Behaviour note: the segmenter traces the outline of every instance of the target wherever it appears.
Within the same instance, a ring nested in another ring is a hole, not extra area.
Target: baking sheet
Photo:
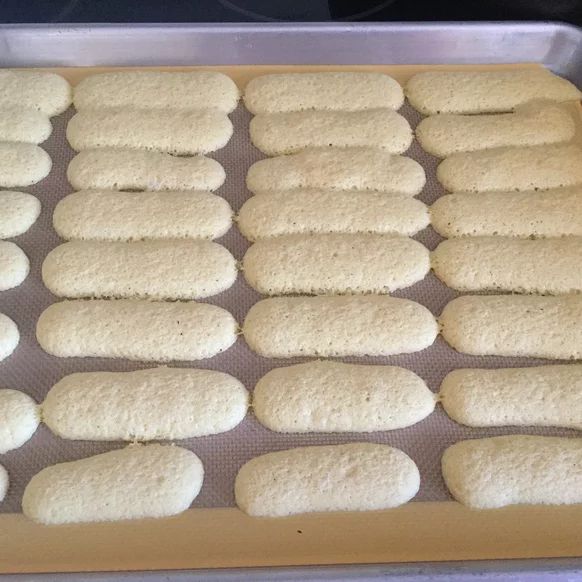
[[[250,412],[235,430],[220,435],[175,441],[195,452],[204,463],[206,474],[203,488],[192,507],[201,508],[221,508],[234,506],[233,487],[235,475],[242,464],[256,455],[297,446],[365,441],[389,444],[403,450],[413,458],[421,472],[421,489],[414,501],[450,501],[440,473],[440,457],[445,447],[462,439],[513,433],[576,436],[576,431],[547,428],[526,428],[470,429],[452,422],[439,406],[432,415],[417,425],[405,429],[365,434],[331,434],[284,435],[272,432],[260,425]],[[75,153],[69,147],[64,136],[67,121],[74,114],[71,110],[53,120],[54,133],[43,146],[53,159],[53,169],[49,177],[33,187],[22,189],[38,196],[42,204],[42,215],[29,232],[13,239],[31,259],[31,274],[22,286],[0,293],[0,310],[15,320],[21,332],[21,343],[13,355],[0,364],[0,383],[2,387],[23,390],[40,402],[52,385],[65,375],[75,372],[105,370],[126,371],[149,367],[150,364],[108,359],[59,359],[44,353],[35,340],[35,324],[41,312],[56,299],[43,286],[40,275],[41,264],[47,253],[61,242],[50,224],[55,203],[72,190],[66,179],[66,166]],[[34,437],[21,448],[1,456],[0,461],[8,470],[11,480],[9,493],[0,507],[0,513],[19,513],[23,489],[33,475],[47,465],[80,458],[120,447],[125,443],[107,443],[67,441],[55,436],[42,424]],[[398,365],[411,369],[425,380],[433,391],[437,391],[443,377],[452,369],[463,367],[507,367],[543,364],[548,361],[519,358],[474,357],[458,354],[439,337],[434,345],[421,353],[381,358],[340,358],[345,362]],[[227,175],[226,183],[217,193],[227,199],[236,212],[250,195],[244,183],[247,168],[262,156],[250,143],[247,126],[251,117],[241,104],[231,117],[235,127],[234,136],[227,147],[212,156],[224,165]],[[233,348],[214,358],[196,363],[175,362],[171,366],[193,366],[224,371],[238,377],[251,391],[259,378],[272,368],[308,360],[304,358],[286,359],[266,359],[252,353],[241,336]],[[428,307],[436,316],[456,294],[431,274],[425,280],[393,295],[415,300]],[[207,301],[226,308],[242,323],[246,312],[261,297],[245,283],[242,272],[233,288]],[[438,159],[424,153],[416,141],[406,154],[422,164],[427,174],[427,184],[419,198],[429,205],[444,192],[434,177]],[[220,241],[240,260],[249,245],[234,226]],[[414,237],[432,250],[441,239],[430,227]],[[375,67],[393,74],[401,80],[413,73],[415,68]],[[422,117],[406,104],[401,111],[414,127]],[[237,70],[236,78],[241,83],[257,72],[249,67]],[[77,79],[88,71],[69,71],[69,78]]]

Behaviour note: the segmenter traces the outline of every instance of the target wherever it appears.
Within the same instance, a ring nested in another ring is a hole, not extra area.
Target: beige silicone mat
[[[177,442],[197,453],[204,463],[206,474],[203,488],[193,507],[233,507],[233,483],[238,468],[253,456],[294,446],[343,443],[357,440],[390,444],[407,452],[418,465],[422,476],[422,485],[416,501],[441,501],[450,499],[440,473],[440,456],[447,446],[461,439],[518,432],[535,434],[577,436],[574,431],[551,429],[514,429],[480,430],[464,428],[449,419],[438,406],[431,416],[415,426],[406,429],[368,434],[316,434],[292,436],[274,433],[261,426],[250,413],[239,427],[225,434]],[[41,402],[51,386],[66,374],[82,371],[112,370],[127,371],[148,366],[123,360],[89,359],[59,359],[45,354],[35,340],[35,324],[40,312],[56,299],[43,286],[40,276],[41,265],[46,254],[60,242],[51,225],[52,212],[57,201],[72,191],[66,179],[66,166],[74,154],[63,137],[66,124],[73,113],[72,109],[53,120],[54,133],[43,146],[53,158],[53,169],[49,177],[39,184],[25,190],[36,195],[42,202],[42,215],[28,233],[13,240],[25,250],[31,261],[31,273],[25,283],[18,288],[0,293],[0,310],[15,320],[22,334],[21,343],[13,355],[0,364],[0,386],[22,390]],[[0,456],[0,461],[8,470],[11,480],[9,492],[0,509],[2,513],[19,512],[23,489],[33,475],[47,465],[80,458],[124,446],[120,443],[76,442],[59,439],[42,425],[33,438],[21,448]],[[465,356],[454,352],[440,337],[432,347],[420,353],[386,358],[344,358],[349,362],[398,365],[411,369],[425,379],[432,390],[436,392],[445,374],[456,367],[475,367],[529,366],[548,362],[539,360]],[[245,186],[245,172],[253,162],[263,157],[250,143],[248,133],[249,114],[241,104],[232,116],[236,132],[227,147],[213,155],[226,169],[227,181],[217,193],[226,198],[236,212],[250,195]],[[262,375],[272,368],[300,362],[305,359],[281,360],[265,359],[250,352],[242,337],[226,353],[194,365],[227,372],[237,377],[251,390]],[[426,305],[436,316],[456,294],[441,283],[431,274],[423,281],[395,295],[412,299]],[[234,288],[208,300],[229,310],[241,323],[250,306],[260,298],[246,283],[241,273]],[[444,193],[434,177],[438,160],[423,152],[416,141],[406,154],[420,162],[427,172],[427,184],[419,198],[428,205]],[[240,260],[249,245],[234,226],[220,241]],[[415,237],[431,249],[439,243],[440,237],[430,227]],[[406,104],[401,111],[414,127],[421,117]],[[192,365],[176,362],[172,366]]]

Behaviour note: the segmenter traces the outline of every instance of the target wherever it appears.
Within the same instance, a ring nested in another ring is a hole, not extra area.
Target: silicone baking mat
[[[461,439],[512,433],[575,436],[575,431],[555,429],[505,428],[490,430],[470,429],[454,423],[438,405],[433,414],[415,426],[400,430],[365,434],[322,434],[288,435],[272,432],[258,424],[251,411],[237,428],[224,434],[175,442],[194,451],[203,461],[206,473],[203,489],[192,507],[229,507],[234,505],[233,487],[235,475],[242,464],[256,455],[297,446],[365,441],[389,444],[404,450],[419,466],[422,482],[416,501],[450,501],[440,473],[440,456],[447,446]],[[42,215],[28,233],[13,239],[31,259],[31,272],[24,284],[14,289],[0,293],[0,310],[14,319],[21,332],[21,342],[14,354],[0,364],[0,386],[24,391],[40,402],[53,384],[65,375],[73,372],[107,370],[126,371],[153,366],[142,363],[104,359],[60,359],[45,354],[35,340],[35,324],[41,312],[56,299],[43,285],[40,276],[42,262],[47,253],[61,242],[52,227],[52,215],[55,204],[72,190],[66,179],[66,166],[74,154],[65,140],[66,123],[74,113],[72,109],[53,120],[54,133],[43,146],[53,159],[53,168],[48,178],[33,187],[22,189],[36,195],[42,203]],[[32,476],[47,465],[80,458],[124,446],[124,443],[104,443],[61,440],[41,424],[35,436],[21,448],[0,456],[0,462],[9,472],[11,483],[8,495],[0,507],[2,513],[20,512],[21,493]],[[463,367],[514,367],[549,363],[541,360],[466,356],[457,353],[439,337],[434,345],[421,353],[384,358],[342,358],[346,362],[403,366],[420,375],[433,391],[437,391],[444,376],[452,369]],[[213,155],[226,169],[227,181],[217,193],[227,199],[236,212],[250,195],[245,186],[245,175],[250,165],[263,157],[250,143],[248,132],[250,115],[241,103],[231,117],[235,127],[234,135],[227,147]],[[214,358],[195,363],[173,362],[171,366],[193,366],[224,371],[238,377],[251,391],[259,378],[272,368],[301,362],[307,359],[267,359],[254,354],[240,337],[233,348]],[[445,286],[431,273],[425,280],[393,295],[415,300],[427,307],[436,315],[457,294]],[[261,297],[248,286],[241,272],[236,284],[229,290],[208,300],[229,310],[241,324],[248,309]],[[427,155],[415,141],[406,154],[422,164],[427,174],[427,184],[418,198],[429,205],[444,192],[434,177],[438,160]],[[249,245],[235,226],[217,242],[225,245],[240,261]],[[441,238],[429,227],[415,237],[430,249],[435,248]],[[401,111],[414,127],[422,117],[406,104]]]

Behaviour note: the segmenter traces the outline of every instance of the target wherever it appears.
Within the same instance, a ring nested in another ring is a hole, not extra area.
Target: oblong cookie
[[[274,431],[286,433],[321,432],[368,432],[399,429],[418,423],[434,410],[436,398],[421,378],[412,372],[403,368],[392,366],[355,365],[329,361],[315,361],[271,370],[258,381],[253,392],[253,410],[260,423]]]
[[[402,505],[414,497],[420,487],[420,475],[414,462],[401,450],[385,445],[366,443],[351,443],[351,444],[297,448],[266,454],[250,460],[239,470],[235,482],[235,496],[238,507],[250,516],[281,517],[300,513],[330,511],[364,511],[384,509]]]
[[[403,153],[410,147],[413,137],[409,123],[403,116],[389,109],[377,109],[368,111],[300,111],[257,115],[250,122],[250,135],[253,145],[266,155],[273,156],[294,153],[310,147],[376,147],[395,154]]]
[[[68,123],[66,133],[67,139],[72,148],[77,151],[98,148],[125,148],[156,151],[178,155],[188,155],[209,153],[222,148],[227,144],[233,134],[233,126],[227,115],[216,110],[172,111],[121,109],[123,110],[90,110],[77,113]]]
[[[31,109],[24,109],[20,107],[0,107],[0,141],[11,142],[19,142],[35,144],[39,144],[47,140],[52,132],[52,125],[48,116],[40,111]]]
[[[229,348],[236,340],[237,323],[229,312],[214,305],[192,302],[159,302],[132,300],[73,300],[53,304],[43,311],[37,322],[36,333],[38,342],[47,353],[60,357],[93,357],[122,358],[145,361],[197,360],[211,357]]]
[[[149,190],[153,191],[168,190],[217,190],[225,181],[225,170],[217,161],[203,156],[179,157],[157,152],[101,148],[93,150],[85,150],[76,155],[69,164],[67,171],[67,177],[71,185],[77,190],[95,189],[110,190]]]
[[[462,296],[448,303],[439,319],[444,339],[454,348],[460,352],[476,355],[491,355],[521,357],[534,357],[554,359],[582,359],[582,295],[571,295],[556,297],[522,296],[511,295],[492,296]]]
[[[121,241],[177,239],[212,239],[222,237],[232,226],[232,210],[226,199],[208,192],[144,192],[136,193],[109,191],[83,191],[70,194],[58,202],[53,213],[53,225],[59,236],[66,239]]]
[[[475,427],[520,426],[556,426],[582,430],[582,365],[555,365],[520,368],[492,369],[459,369],[451,371],[444,379],[440,388],[439,399],[448,415],[454,420],[462,424]]]
[[[380,108],[399,109],[404,101],[403,89],[396,80],[385,74],[362,72],[320,72],[316,73],[298,73],[272,74],[255,77],[246,86],[244,92],[244,102],[247,109],[254,114],[284,112],[288,111],[319,110],[354,111]]]
[[[37,110],[50,117],[60,114],[68,108],[72,101],[72,90],[67,80],[55,73],[3,69],[0,73],[0,107],[16,107]]]
[[[0,241],[0,291],[8,290],[18,286],[25,280],[29,273],[30,267],[29,259],[19,246],[9,241]]]
[[[582,253],[582,237],[545,238],[535,240],[493,236],[491,237],[470,237],[450,239],[443,242],[431,253],[431,265],[436,275],[448,286],[454,289],[465,292],[486,291],[491,290],[524,293],[557,294],[578,293],[582,292],[582,269],[580,269]]]
[[[489,509],[518,504],[544,504],[553,505],[582,503],[582,439],[521,435],[514,435],[461,441],[446,449],[442,458],[442,469],[445,482],[451,493],[459,502],[476,509]]]
[[[17,326],[11,318],[0,312],[0,361],[4,360],[14,352],[20,340],[20,334]]]
[[[253,242],[259,239],[289,234],[361,233],[389,234],[411,236],[429,225],[429,216],[427,208],[421,201],[405,196],[388,196],[376,192],[306,191],[275,192],[262,196],[253,196],[246,201],[239,212],[237,220],[238,227],[246,238]]]
[[[249,169],[246,180],[248,189],[255,194],[263,194],[275,190],[294,190],[306,188],[316,188],[334,190],[362,190],[414,196],[420,193],[426,182],[424,170],[418,163],[410,158],[391,154],[375,148],[316,148],[302,151],[296,154],[257,161]]]
[[[8,473],[4,467],[0,464],[0,503],[4,499],[8,490],[9,486],[9,477]]]
[[[490,113],[511,111],[520,105],[535,101],[549,101],[560,102],[580,100],[581,93],[572,83],[544,69],[535,69],[498,71],[432,71],[419,73],[410,78],[405,87],[406,96],[414,108],[426,115],[442,113]]]
[[[34,196],[28,193],[13,191],[0,191],[0,239],[11,238],[24,233],[35,223],[41,211],[41,205],[38,199]]]
[[[34,400],[29,396],[23,392],[9,389],[0,389],[0,454],[19,448],[31,438],[35,432],[40,422],[40,409]]]
[[[8,188],[29,186],[37,183],[44,179],[50,173],[52,166],[52,161],[49,155],[41,148],[35,144],[8,142],[0,142],[0,187]]]
[[[246,317],[243,329],[245,340],[254,351],[265,357],[288,357],[311,356],[333,357],[350,356],[382,356],[420,351],[434,343],[438,331],[434,316],[424,306],[409,300],[385,296],[365,296],[331,296],[271,298],[260,301],[251,307]]]
[[[431,226],[440,234],[445,237],[476,236],[509,236],[527,238],[535,238],[569,236],[582,236],[582,186],[537,192],[493,192],[476,195],[472,193],[461,193],[442,196],[430,207]]]
[[[105,441],[118,440],[132,441],[137,440],[182,439],[220,433],[231,430],[242,421],[248,408],[249,396],[247,391],[237,379],[225,373],[209,370],[170,368],[163,367],[129,372],[99,372],[77,373],[66,376],[51,388],[42,404],[43,420],[54,433],[64,439]]]
[[[74,241],[62,244],[51,251],[44,260],[42,267],[42,278],[45,285],[51,292],[60,297],[79,298],[86,297],[101,298],[196,299],[215,295],[231,287],[237,278],[237,268],[235,259],[225,247],[210,241],[187,241],[170,240],[164,241],[118,242],[88,241]]]
[[[74,89],[74,105],[77,110],[115,108],[194,110],[199,109],[213,108],[225,113],[230,113],[236,108],[239,97],[239,90],[231,78],[221,73],[212,71],[168,72],[154,71],[124,71],[103,73],[85,77]]]
[[[248,249],[243,258],[243,270],[246,281],[258,292],[268,295],[295,294],[339,294],[386,293],[409,286],[423,279],[430,269],[429,251],[420,243],[410,238],[370,234],[334,234],[288,235],[259,240]]]
[[[480,151],[454,154],[442,161],[437,168],[437,178],[446,190],[453,192],[474,192],[544,190],[582,184],[582,149],[574,144],[527,147],[502,148]]]
[[[22,502],[23,513],[29,518],[43,524],[58,524],[166,517],[180,513],[188,508],[201,489],[204,476],[203,466],[199,458],[192,452],[180,446],[146,445],[134,445],[75,461],[57,464],[47,467],[35,475],[26,486]]]
[[[520,109],[514,113],[479,115],[461,115],[447,114],[431,116],[422,120],[416,128],[415,134],[423,149],[432,155],[443,158],[455,153],[511,146],[531,146],[571,141],[577,129],[572,114],[559,106],[546,105]]]

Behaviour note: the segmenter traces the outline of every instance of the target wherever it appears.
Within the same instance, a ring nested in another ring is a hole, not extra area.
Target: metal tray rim
[[[582,29],[573,25],[556,22],[488,22],[443,22],[337,23],[333,22],[229,23],[149,23],[130,25],[124,23],[38,24],[0,24],[0,66],[9,67],[173,65],[316,64],[460,64],[538,62],[582,84]]]

